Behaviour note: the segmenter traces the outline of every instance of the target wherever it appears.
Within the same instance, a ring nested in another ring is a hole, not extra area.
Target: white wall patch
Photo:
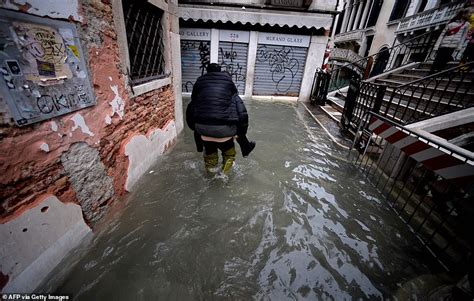
[[[85,71],[84,70],[80,70],[82,71],[77,72],[77,76],[78,78],[82,78],[82,79],[87,77],[87,75]]]
[[[46,1],[42,0],[6,0],[2,5],[4,8],[16,10],[20,10],[19,5],[25,5],[27,2],[30,6],[27,12],[38,16],[48,16],[52,18],[67,19],[71,17],[75,20],[82,22],[84,18],[78,13],[79,7],[78,0],[50,0]]]
[[[76,113],[71,119],[75,124],[73,128],[72,127],[72,131],[74,131],[79,128],[80,128],[83,133],[86,134],[87,134],[92,137],[93,135],[94,137],[94,133],[92,133],[86,124],[84,119],[83,116],[78,113]]]
[[[52,131],[57,132],[58,130],[58,126],[56,122],[55,121],[51,121],[50,123]]]
[[[105,118],[105,122],[108,126],[109,125],[112,123],[112,120],[110,116],[108,115],[107,114]]]
[[[40,149],[48,153],[50,151],[49,146],[48,144],[43,142],[40,146]]]
[[[116,112],[119,116],[121,120],[122,119],[124,115],[124,102],[122,98],[120,96],[118,90],[118,86],[116,85],[112,86],[110,86],[115,95],[114,99],[110,102],[110,104],[112,107],[112,114],[109,116],[112,117]]]
[[[163,155],[166,145],[172,142],[176,138],[177,134],[175,122],[171,120],[164,129],[157,129],[152,131],[148,136],[140,135],[133,136],[125,146],[125,154],[129,159],[129,165],[125,189],[130,192],[132,187],[141,176],[155,163],[159,156]]]
[[[50,196],[34,207],[30,208],[14,219],[1,225],[0,230],[0,239],[2,243],[0,249],[0,258],[2,258],[2,272],[7,273],[9,280],[2,292],[31,292],[35,290],[47,274],[51,272],[62,259],[66,257],[69,252],[78,246],[81,241],[91,230],[84,221],[80,205],[73,203],[62,203],[54,196]]]

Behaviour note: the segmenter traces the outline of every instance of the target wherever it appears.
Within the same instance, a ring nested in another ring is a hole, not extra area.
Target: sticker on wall
[[[5,62],[8,67],[10,71],[13,76],[21,76],[22,74],[21,69],[19,65],[18,61],[14,60],[6,60]]]
[[[17,125],[23,126],[75,111],[95,104],[95,99],[93,95],[84,60],[80,59],[83,55],[75,25],[71,23],[26,15],[15,12],[2,10],[0,18],[0,42],[2,54],[0,58],[0,69],[3,80],[0,80],[0,90]]]

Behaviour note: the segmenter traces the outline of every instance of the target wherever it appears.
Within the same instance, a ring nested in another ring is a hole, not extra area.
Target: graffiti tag
[[[64,93],[48,95],[49,94],[42,95],[36,99],[37,106],[40,112],[44,114],[48,114],[54,111],[58,111],[59,112],[76,108],[80,107],[83,104],[89,104],[93,101],[88,98],[86,94],[80,86],[77,93]]]
[[[257,61],[262,62],[268,62],[270,69],[272,80],[276,85],[277,91],[282,92],[288,92],[292,86],[296,75],[299,69],[299,63],[298,59],[294,58],[293,48],[290,46],[281,46],[281,48],[268,49],[266,45],[260,45],[257,51]]]
[[[244,68],[239,63],[234,61],[237,57],[237,52],[233,50],[234,43],[231,43],[230,50],[226,50],[222,47],[219,48],[220,58],[220,65],[222,66],[223,70],[228,72],[231,76],[236,86],[238,90],[241,85],[245,86],[245,81],[246,77]]]

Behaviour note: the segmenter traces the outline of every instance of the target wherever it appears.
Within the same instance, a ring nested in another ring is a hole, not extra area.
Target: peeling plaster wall
[[[79,205],[85,223],[92,227],[106,214],[109,207],[128,190],[144,170],[148,169],[155,159],[175,143],[177,134],[175,112],[176,100],[173,84],[169,84],[136,97],[131,97],[131,90],[125,85],[126,81],[120,56],[116,27],[113,18],[111,0],[70,0],[42,1],[0,0],[0,7],[17,10],[37,15],[45,15],[51,18],[68,19],[77,25],[88,71],[97,105],[45,121],[20,128],[4,122],[0,129],[0,215],[1,226],[23,219],[32,208],[44,205],[46,195],[54,195],[61,203],[73,203]],[[0,291],[9,284],[13,276],[0,261]],[[153,146],[155,151],[141,154],[141,161],[134,156],[134,152],[127,153],[126,149],[141,148],[140,142],[147,148]],[[2,101],[0,97],[0,111],[3,119],[8,119],[3,112]],[[40,269],[36,275],[44,277],[48,270]],[[175,17],[170,15],[170,22],[177,24]],[[22,254],[15,254],[20,261]],[[44,245],[49,248],[54,242]]]
[[[106,212],[106,205],[114,196],[113,182],[110,176],[106,174],[104,166],[100,160],[99,153],[97,149],[89,146],[85,143],[81,142],[72,145],[68,151],[62,154],[61,160],[69,180],[76,194],[77,199],[80,203],[86,219],[92,222],[99,220]]]
[[[66,205],[53,196],[46,196],[44,200],[36,206],[29,209],[18,218],[4,224],[0,228],[0,256],[1,260],[0,264],[1,272],[9,277],[6,285],[1,291],[10,293],[31,292],[39,283],[43,279],[44,273],[50,272],[69,250],[77,246],[81,241],[91,230],[84,222],[80,206],[70,203]]]
[[[30,14],[40,16],[46,16],[52,18],[63,19],[67,19],[82,22],[83,18],[79,12],[79,5],[78,0],[7,0],[0,0],[0,6],[9,9],[24,12]]]
[[[157,129],[162,129],[171,121],[175,122],[175,98],[172,85],[168,85],[133,98],[129,96],[131,92],[125,85],[126,79],[122,71],[118,42],[112,14],[112,8],[108,1],[84,0],[79,10],[82,14],[83,23],[78,27],[97,103],[95,106],[47,121],[20,128],[13,126],[0,127],[0,136],[2,140],[0,147],[0,199],[2,200],[0,208],[0,222],[11,218],[25,206],[34,202],[38,195],[47,192],[57,195],[61,201],[80,203],[77,196],[77,191],[71,184],[71,180],[61,161],[61,155],[69,150],[70,146],[78,142],[83,142],[97,150],[106,173],[113,181],[114,199],[125,192],[126,173],[128,169],[128,159],[124,153],[123,144],[135,135],[143,135]],[[2,7],[14,5],[8,2],[0,2]],[[62,3],[57,10],[64,12]],[[102,191],[103,196],[109,194]],[[33,4],[30,9],[35,9]]]
[[[176,136],[176,127],[174,122],[170,122],[163,130],[159,129],[154,130],[148,135],[137,135],[132,137],[125,147],[125,153],[129,159],[128,175],[125,187],[127,191],[130,191],[133,186],[136,182],[158,158],[159,156],[163,155],[170,145],[174,144]]]

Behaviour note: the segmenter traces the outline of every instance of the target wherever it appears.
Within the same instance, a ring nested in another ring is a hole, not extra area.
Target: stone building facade
[[[341,2],[338,9],[340,13],[336,18],[331,42],[335,46],[333,59],[348,62],[359,60],[366,56],[374,54],[425,33],[423,39],[436,41],[440,27],[444,26],[463,6],[466,1],[451,0],[413,0],[409,1],[395,0],[346,0]]]
[[[180,18],[182,66],[183,73],[182,82],[182,91],[185,96],[191,93],[194,80],[203,73],[208,63],[218,63],[231,74],[240,94],[248,98],[282,98],[292,100],[309,101],[315,71],[322,66],[324,53],[326,48],[337,4],[336,0],[314,1],[293,0],[289,1],[269,0],[201,1],[186,0],[179,3],[178,14]]]

